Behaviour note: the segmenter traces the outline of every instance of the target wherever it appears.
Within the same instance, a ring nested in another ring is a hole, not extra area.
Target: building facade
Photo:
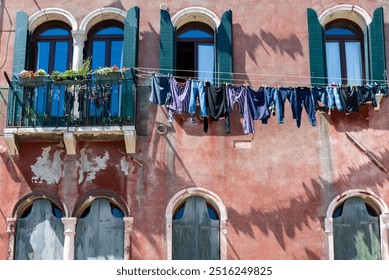
[[[153,1],[107,0],[88,3],[80,0],[19,2],[3,0],[0,6],[1,21],[0,48],[1,67],[0,166],[0,259],[237,259],[389,259],[389,191],[388,187],[389,151],[389,118],[387,73],[389,5],[386,1],[233,1]]]

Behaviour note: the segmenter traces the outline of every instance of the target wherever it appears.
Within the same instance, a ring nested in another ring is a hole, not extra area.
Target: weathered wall
[[[228,259],[326,259],[328,254],[324,229],[324,219],[328,205],[336,196],[349,189],[370,189],[389,204],[388,175],[380,170],[348,140],[345,131],[350,133],[375,155],[389,169],[389,134],[388,127],[389,109],[387,99],[382,100],[380,111],[374,111],[370,103],[363,106],[360,113],[346,116],[341,112],[316,112],[317,126],[311,127],[304,111],[301,128],[297,128],[288,107],[285,122],[281,126],[273,116],[266,125],[256,122],[254,135],[244,135],[237,109],[232,114],[232,134],[224,135],[224,119],[211,124],[208,133],[203,133],[202,120],[192,125],[186,116],[177,116],[171,125],[167,120],[166,110],[148,102],[149,92],[147,87],[138,90],[137,151],[133,158],[125,154],[124,142],[79,142],[76,156],[67,156],[62,143],[26,142],[20,144],[20,156],[12,158],[6,153],[0,155],[0,260],[7,257],[7,239],[5,219],[10,217],[18,200],[34,192],[57,196],[69,210],[70,215],[77,212],[77,206],[90,194],[113,193],[126,202],[134,219],[131,253],[132,259],[166,259],[165,209],[171,197],[181,189],[195,186],[206,188],[217,194],[228,208]],[[340,2],[338,1],[224,1],[215,5],[214,1],[166,1],[172,15],[184,7],[199,6],[210,9],[220,17],[229,8],[233,10],[234,68],[238,79],[256,86],[309,85],[309,56],[306,11],[307,7],[315,9],[318,14]],[[140,7],[139,67],[158,68],[159,62],[159,1],[94,1],[85,6],[85,0],[70,1],[57,1],[56,7],[69,11],[80,22],[91,11],[106,6],[112,6],[126,10],[136,5]],[[39,10],[54,6],[52,1],[34,1],[33,5],[24,1],[3,0],[1,5],[0,70],[11,72],[14,28],[16,11],[23,10],[30,15]],[[389,22],[389,4],[385,1],[348,1],[360,6],[370,14],[376,7],[384,6],[385,22]],[[160,122],[168,126],[168,133],[161,137],[155,129]],[[4,109],[7,97],[4,89],[0,101]],[[2,110],[0,123],[4,123],[6,112]],[[0,76],[0,84],[6,88],[5,78]],[[389,29],[386,25],[386,38],[389,38]],[[0,144],[4,146],[4,139],[0,138]]]

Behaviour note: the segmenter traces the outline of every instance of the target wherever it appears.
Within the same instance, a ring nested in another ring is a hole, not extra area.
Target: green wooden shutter
[[[222,16],[220,25],[217,29],[216,47],[217,61],[217,76],[216,83],[221,84],[219,83],[226,82],[231,82],[233,78],[233,44],[232,21],[232,11],[230,10],[225,12]]]
[[[333,219],[334,237],[334,258],[341,260],[359,260],[364,259],[373,260],[377,260],[381,258],[380,249],[380,240],[379,217],[371,216],[367,211],[365,203],[362,198],[350,198],[344,203],[343,208],[342,215]]]
[[[11,81],[12,80],[14,81],[15,77],[19,78],[19,73],[26,68],[27,56],[27,46],[29,38],[28,23],[28,16],[25,12],[19,11],[16,15],[16,24],[15,33],[14,48],[13,65]],[[23,88],[18,86],[18,84],[14,82],[13,84],[13,90],[10,90],[9,99],[7,121],[8,125],[21,125],[22,113]]]
[[[21,71],[25,69],[26,65],[27,53],[28,31],[28,16],[25,12],[19,11],[16,15],[16,19],[15,38],[14,45],[13,68],[13,75],[19,76],[18,75]]]
[[[19,218],[17,223],[15,249],[15,259],[20,260],[58,260],[63,259],[64,231],[64,227],[61,219],[55,217],[52,212],[52,205],[48,200],[42,199],[34,201],[30,215],[25,218]]]
[[[364,37],[364,57],[363,57],[365,64],[365,81],[370,81],[370,73],[369,68],[370,70],[369,63],[369,55],[370,57],[369,50],[369,30],[368,26],[366,26],[363,31]]]
[[[327,79],[325,78],[327,75],[326,69],[325,48],[324,30],[318,19],[317,13],[312,9],[308,7],[307,12],[308,30],[309,42],[310,68],[311,80],[311,86],[322,86],[327,84]]]
[[[386,71],[385,41],[384,32],[384,28],[383,7],[376,9],[373,14],[373,18],[371,23],[369,26],[369,62],[370,82],[380,84],[384,83]]]
[[[110,204],[107,199],[98,199],[92,202],[89,214],[85,217],[78,220],[76,228],[75,245],[75,259],[79,260],[94,259],[103,259],[120,260],[124,258],[124,224],[123,219],[114,217],[112,213]]]
[[[123,52],[123,66],[129,68],[133,68],[138,66],[138,59],[139,25],[139,17],[140,11],[139,7],[134,7],[127,11],[126,19],[124,25]],[[133,120],[135,115],[134,108],[135,99],[134,90],[134,81],[132,75],[129,70],[125,72],[126,80],[122,84],[122,91],[121,114],[124,118],[129,117]]]
[[[178,220],[173,220],[173,227],[172,258],[176,260],[215,260],[220,259],[220,224],[218,220],[212,220],[209,216],[206,203],[204,197],[194,196],[188,198],[185,203],[185,207],[183,217]]]
[[[175,65],[176,49],[175,27],[173,25],[171,21],[170,14],[165,10],[160,10],[160,72],[166,74],[174,74]]]

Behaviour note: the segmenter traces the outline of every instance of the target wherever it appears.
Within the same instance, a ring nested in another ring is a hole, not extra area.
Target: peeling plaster
[[[36,175],[32,177],[32,182],[37,183],[44,183],[45,180],[49,184],[58,184],[61,177],[62,171],[62,162],[60,156],[60,154],[64,152],[63,150],[59,150],[55,151],[52,159],[50,159],[50,152],[51,148],[50,146],[43,149],[41,156],[37,158],[36,164],[30,166],[32,172]]]
[[[91,182],[92,180],[96,178],[96,174],[100,171],[105,169],[107,166],[107,162],[109,159],[109,155],[107,151],[105,152],[104,156],[100,157],[95,157],[91,160],[88,159],[88,154],[92,154],[89,152],[91,151],[84,148],[80,150],[80,160],[78,163],[78,167],[80,168],[79,172],[79,176],[78,183],[81,184],[85,177],[84,173],[86,173],[86,176],[85,181],[87,182]]]
[[[128,170],[130,169],[130,166],[126,159],[126,157],[122,157],[120,161],[121,169],[121,171],[125,174],[123,175],[128,175],[130,171],[132,173],[134,170],[135,168],[132,164],[131,169],[132,170]]]

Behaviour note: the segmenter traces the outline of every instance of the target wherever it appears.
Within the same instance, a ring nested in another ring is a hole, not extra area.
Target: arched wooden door
[[[117,208],[113,208],[108,199],[97,199],[92,202],[90,209],[87,209],[84,213],[84,217],[79,218],[76,228],[75,249],[75,259],[81,260],[94,259],[103,259],[120,260],[124,258],[124,224],[122,215],[116,215],[114,211],[121,211]]]
[[[50,201],[43,199],[38,199],[33,202],[32,207],[25,210],[17,221],[15,250],[15,260],[58,260],[63,259],[64,231],[64,226],[60,218],[62,214],[58,208],[54,208]]]
[[[380,238],[379,216],[368,212],[364,199],[357,197],[346,200],[343,206],[342,212],[340,216],[333,219],[334,233],[334,258],[340,260],[363,260],[361,259],[376,260],[381,259]]]
[[[192,196],[187,199],[184,206],[182,217],[173,219],[173,240],[172,244],[173,248],[172,253],[172,259],[179,260],[216,260],[220,259],[220,222],[215,215],[210,215],[211,210],[204,198],[199,196]]]

